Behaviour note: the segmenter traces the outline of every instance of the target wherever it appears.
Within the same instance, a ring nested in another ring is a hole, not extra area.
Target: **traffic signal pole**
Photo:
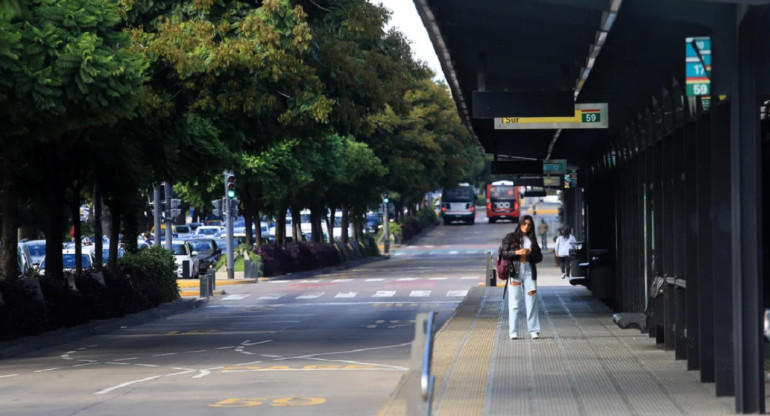
[[[160,215],[161,196],[160,185],[155,185],[153,195],[154,202],[153,205],[153,211],[154,235],[154,239],[153,246],[159,246],[161,241],[160,228],[160,221],[161,213]]]
[[[169,181],[164,182],[166,202],[165,235],[166,235],[165,248],[170,251],[172,250],[172,224],[171,205],[172,191],[171,186]]]
[[[384,253],[387,254],[389,253],[390,241],[389,218],[389,203],[388,192],[384,191],[382,195],[384,210],[384,215],[383,219],[384,227]]]
[[[235,178],[233,173],[229,171],[224,171],[225,197],[223,200],[222,208],[226,210],[226,244],[227,258],[226,262],[227,276],[228,279],[234,279],[234,255],[233,226],[233,209],[235,193]]]

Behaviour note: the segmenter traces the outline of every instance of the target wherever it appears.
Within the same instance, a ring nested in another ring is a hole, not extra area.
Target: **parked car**
[[[204,271],[215,266],[222,254],[222,250],[214,239],[206,238],[195,238],[187,240],[192,249],[192,253],[198,257],[199,266],[199,270]]]
[[[188,277],[193,278],[199,274],[199,260],[197,254],[193,253],[193,249],[187,240],[177,240],[172,242],[172,251],[174,255],[177,266],[177,274],[178,278]],[[189,276],[183,276],[183,262],[189,261]]]
[[[199,226],[195,231],[194,237],[212,237],[216,236],[219,232],[224,230],[224,228],[220,226],[207,225],[205,226]]]
[[[185,224],[183,225],[177,225],[175,226],[176,232],[176,237],[181,239],[190,238],[193,236],[193,230],[189,225]]]
[[[19,243],[17,252],[19,268],[22,274],[26,274],[30,270],[37,269],[45,256],[46,240],[27,240]]]
[[[62,253],[63,273],[74,273],[76,270],[76,255],[73,249],[65,249]],[[82,270],[93,269],[94,263],[92,253],[88,252],[81,252],[82,266]],[[39,265],[38,272],[41,275],[45,275],[46,261],[45,256]]]

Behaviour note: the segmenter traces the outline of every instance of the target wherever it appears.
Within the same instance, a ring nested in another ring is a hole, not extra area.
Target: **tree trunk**
[[[95,258],[95,268],[97,271],[101,271],[103,267],[103,232],[101,223],[102,219],[102,211],[101,190],[97,182],[94,186],[94,207],[92,215],[94,234]]]
[[[342,209],[341,226],[341,239],[344,244],[347,244],[349,241],[348,224],[349,226],[349,211],[346,207]]]
[[[294,207],[291,207],[292,223],[292,241],[296,243],[302,241],[300,208]]]
[[[18,268],[17,249],[18,241],[17,237],[18,207],[16,203],[18,199],[17,194],[17,182],[13,176],[15,170],[15,161],[7,160],[3,167],[2,180],[2,187],[3,194],[2,201],[2,229],[0,237],[0,280],[7,280],[15,278],[18,274]]]
[[[116,211],[116,207],[110,205],[111,219],[110,236],[109,238],[111,243],[109,247],[108,260],[108,269],[111,274],[116,274],[117,270],[117,261],[118,245],[120,229],[120,213]]]
[[[62,236],[64,229],[63,212],[64,204],[63,192],[54,182],[56,181],[51,181],[47,187],[47,209],[46,238],[45,275],[47,279],[56,280],[63,280],[62,243]]]
[[[332,214],[330,216],[325,212],[324,214],[327,225],[329,243],[334,243],[334,223],[336,208],[332,206],[330,206],[328,211]]]
[[[282,246],[286,244],[285,228],[286,212],[286,206],[281,204],[278,209],[276,214],[275,237],[276,244],[277,244]]]
[[[323,237],[323,233],[321,225],[321,205],[317,202],[313,202],[310,207],[311,235],[311,241],[316,243],[320,243]]]
[[[82,236],[80,224],[79,201],[79,193],[73,189],[72,192],[72,198],[70,201],[70,210],[74,232],[74,237],[73,237],[75,248],[75,268],[76,274],[82,273],[83,264],[82,263],[82,245],[81,247]]]

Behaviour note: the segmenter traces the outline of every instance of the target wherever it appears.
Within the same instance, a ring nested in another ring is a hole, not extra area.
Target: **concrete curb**
[[[183,299],[163,304],[155,308],[120,317],[94,321],[74,327],[60,329],[32,336],[25,337],[0,343],[0,359],[8,358],[49,347],[63,344],[92,335],[97,335],[117,330],[129,326],[135,326],[200,307],[203,303],[207,302],[207,298],[195,298],[191,299]]]

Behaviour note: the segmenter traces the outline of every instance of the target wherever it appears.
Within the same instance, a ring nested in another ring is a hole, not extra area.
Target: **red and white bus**
[[[516,187],[512,181],[496,181],[488,184],[486,189],[487,193],[486,206],[487,215],[489,223],[493,223],[500,219],[509,219],[514,222],[518,222],[520,214],[519,193],[519,187]]]

